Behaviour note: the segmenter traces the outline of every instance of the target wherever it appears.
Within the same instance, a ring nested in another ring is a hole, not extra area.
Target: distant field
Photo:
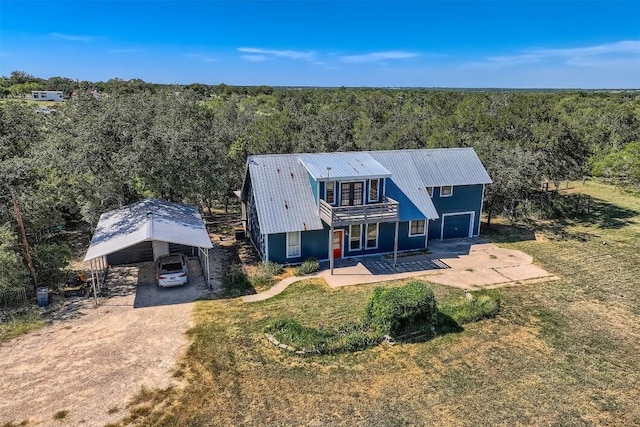
[[[45,107],[50,107],[56,105],[61,105],[65,102],[47,101],[36,101],[29,98],[4,98],[0,100],[0,105],[5,104],[9,102],[25,102],[28,104]]]
[[[440,336],[425,343],[382,346],[365,351],[335,356],[301,357],[289,355],[267,342],[260,330],[273,320],[287,315],[309,326],[330,325],[359,317],[374,285],[330,289],[319,280],[297,283],[275,298],[260,303],[244,304],[239,299],[199,302],[195,314],[195,325],[189,333],[192,342],[175,375],[185,379],[185,388],[142,392],[133,402],[131,416],[124,422],[136,425],[435,425],[458,426],[505,425],[640,425],[640,199],[603,184],[591,182],[584,188],[581,183],[567,191],[589,193],[596,203],[593,214],[569,221],[541,224],[534,231],[499,223],[487,231],[486,238],[533,255],[535,262],[561,277],[560,281],[500,290],[504,305],[498,318],[467,325],[462,332]],[[458,289],[432,285],[439,302],[459,296]]]

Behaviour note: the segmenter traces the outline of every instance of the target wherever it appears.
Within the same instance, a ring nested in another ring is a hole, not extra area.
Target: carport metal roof
[[[84,261],[92,260],[129,247],[145,241],[160,241],[202,248],[212,248],[212,244],[201,216],[195,206],[169,202],[157,199],[146,199],[100,215],[101,216],[84,259]]]

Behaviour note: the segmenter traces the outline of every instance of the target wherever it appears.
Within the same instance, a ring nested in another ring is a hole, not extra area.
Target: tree
[[[518,146],[510,147],[490,140],[486,140],[475,146],[479,156],[492,179],[493,183],[486,186],[483,208],[487,215],[487,222],[490,226],[492,217],[501,213],[505,208],[512,209],[522,200],[527,198],[539,185],[542,175],[540,165],[542,158],[541,154],[524,149]]]
[[[613,152],[594,164],[593,170],[593,174],[611,179],[621,186],[634,186],[640,190],[640,142],[634,142],[626,145],[623,150]]]

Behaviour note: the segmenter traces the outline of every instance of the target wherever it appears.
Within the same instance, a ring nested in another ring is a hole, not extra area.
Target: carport
[[[157,199],[146,199],[101,215],[84,259],[90,263],[93,282],[102,285],[109,265],[126,264],[144,261],[153,261],[163,255],[173,252],[180,252],[193,255],[197,252],[207,285],[210,286],[209,263],[209,249],[213,247],[201,216],[196,206],[174,203]]]

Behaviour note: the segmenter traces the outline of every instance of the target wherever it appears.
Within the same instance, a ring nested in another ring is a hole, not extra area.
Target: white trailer
[[[53,101],[60,102],[64,101],[63,91],[32,91],[32,100],[39,101]]]

